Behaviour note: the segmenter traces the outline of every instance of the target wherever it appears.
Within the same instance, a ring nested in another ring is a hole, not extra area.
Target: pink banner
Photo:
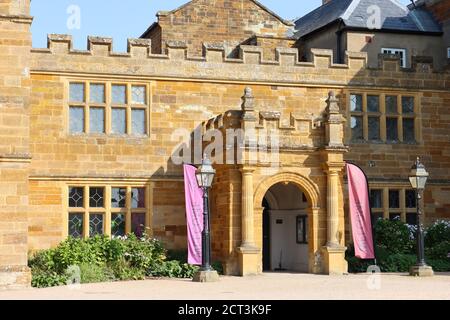
[[[203,220],[203,190],[198,186],[195,173],[196,173],[196,167],[189,165],[184,165],[184,174],[185,194],[188,240],[188,263],[194,265],[202,265],[202,242]]]
[[[372,229],[370,208],[369,199],[368,186],[366,177],[363,171],[358,167],[351,164],[347,164],[347,171],[349,190],[350,212],[353,237],[355,252],[355,256],[361,259],[375,259],[374,251]]]

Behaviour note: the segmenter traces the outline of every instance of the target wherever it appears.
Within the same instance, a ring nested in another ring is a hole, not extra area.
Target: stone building
[[[299,38],[295,23],[285,21],[256,1],[194,0],[174,11],[159,13],[157,22],[138,39],[129,39],[126,53],[112,52],[112,38],[89,37],[87,50],[73,49],[71,36],[49,34],[47,49],[31,48],[29,0],[1,0],[0,5],[0,137],[0,286],[23,285],[30,281],[27,259],[28,252],[54,247],[68,236],[87,237],[97,234],[116,236],[132,232],[142,234],[144,225],[149,234],[163,240],[170,249],[186,248],[186,226],[181,158],[195,163],[211,146],[208,141],[224,141],[212,151],[217,173],[211,194],[213,259],[222,262],[226,274],[245,275],[281,269],[315,273],[341,274],[348,270],[344,257],[350,238],[344,166],[346,160],[359,164],[369,176],[374,216],[415,222],[415,200],[407,178],[412,163],[420,155],[430,173],[430,179],[425,194],[425,215],[427,224],[441,218],[450,219],[450,76],[446,63],[438,57],[411,57],[411,64],[404,68],[399,55],[379,53],[375,67],[370,62],[374,57],[363,51],[342,53],[342,61],[335,62],[333,47],[311,48],[309,54],[303,55],[308,43]],[[446,45],[447,34],[438,11],[433,13],[439,35],[420,35],[424,41],[437,37]],[[192,137],[200,141],[200,147],[191,144]],[[240,131],[244,143],[236,143]]]

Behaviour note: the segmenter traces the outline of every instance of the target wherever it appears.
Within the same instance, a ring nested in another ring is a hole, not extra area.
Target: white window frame
[[[407,51],[406,49],[398,48],[382,48],[381,51],[382,53],[386,53],[387,50],[389,54],[395,54],[395,51],[402,52],[403,54],[403,62],[401,59],[401,66],[404,68],[406,68],[407,62]]]

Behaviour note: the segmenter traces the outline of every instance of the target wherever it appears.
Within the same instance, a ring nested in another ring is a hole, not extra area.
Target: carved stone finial
[[[254,98],[252,89],[250,87],[246,87],[245,90],[244,95],[242,98],[243,102],[242,105],[242,109],[244,112],[247,111],[254,111]]]
[[[243,120],[251,121],[255,121],[256,117],[254,113],[254,98],[252,89],[250,87],[246,87],[244,92],[244,96],[242,98],[242,103],[241,108],[243,112]]]
[[[337,114],[339,113],[340,109],[339,110],[338,100],[335,95],[334,91],[330,91],[328,95],[327,104],[327,113],[330,114]]]

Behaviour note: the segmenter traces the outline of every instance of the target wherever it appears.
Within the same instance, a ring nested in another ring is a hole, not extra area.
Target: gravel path
[[[169,279],[128,282],[105,283],[81,285],[77,288],[63,287],[40,289],[14,290],[0,291],[0,299],[65,299],[88,299],[115,300],[119,299],[148,300],[202,300],[206,299],[219,300],[291,300],[332,299],[443,299],[450,300],[450,274],[439,274],[431,278],[414,278],[404,274],[384,274],[375,279],[364,274],[358,275],[333,276],[281,273],[267,273],[262,275],[243,278],[237,277],[221,277],[221,281],[217,283],[194,283],[189,280],[173,280]]]

